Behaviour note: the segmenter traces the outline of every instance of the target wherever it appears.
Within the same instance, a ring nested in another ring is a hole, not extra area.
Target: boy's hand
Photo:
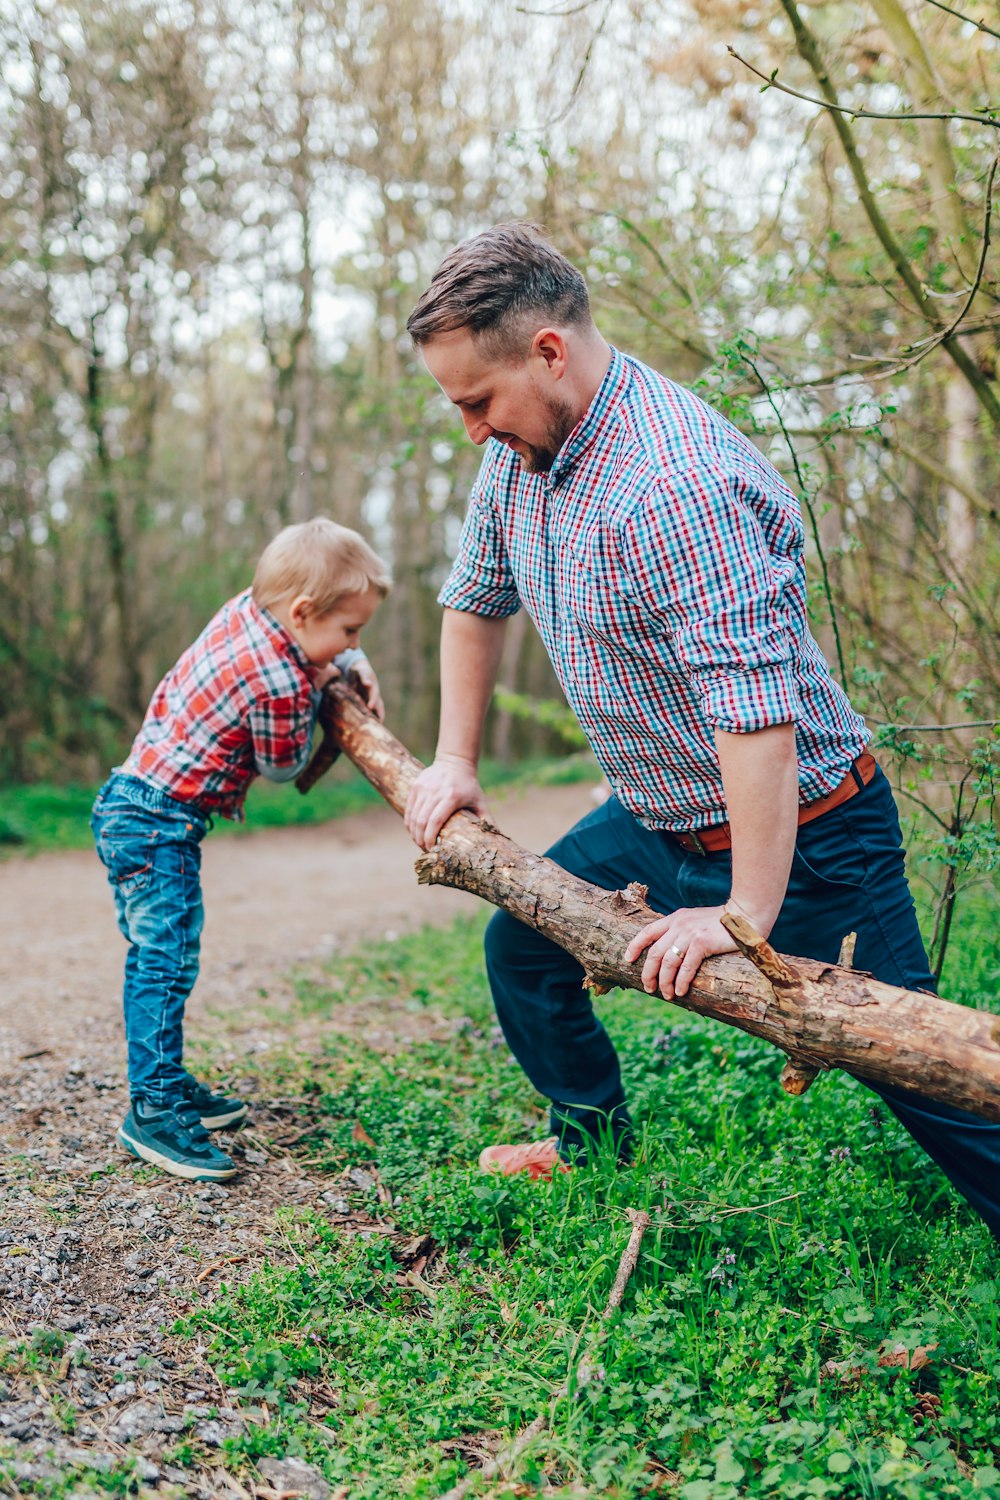
[[[321,667],[313,667],[308,670],[308,674],[315,690],[320,691],[330,682],[338,679],[341,675],[340,670],[331,663]]]
[[[384,722],[385,709],[377,676],[370,663],[366,660],[351,668],[348,676],[356,682],[369,709],[380,722]]]

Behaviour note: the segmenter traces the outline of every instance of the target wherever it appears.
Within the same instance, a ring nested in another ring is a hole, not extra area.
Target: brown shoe
[[[480,1170],[507,1175],[526,1173],[531,1180],[550,1180],[554,1171],[569,1172],[570,1166],[559,1156],[556,1146],[557,1137],[553,1136],[545,1140],[514,1145],[502,1144],[485,1148],[478,1157]]]

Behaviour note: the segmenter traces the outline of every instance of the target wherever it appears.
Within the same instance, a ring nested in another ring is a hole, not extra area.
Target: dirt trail
[[[448,920],[475,907],[477,899],[456,891],[418,886],[412,870],[416,851],[397,816],[386,807],[319,826],[254,832],[233,838],[206,838],[202,860],[206,917],[200,980],[188,1008],[189,1025],[197,1032],[203,1013],[236,1004],[298,963],[328,958],[342,945]],[[54,1065],[86,1047],[119,1038],[121,978],[125,944],[116,932],[111,897],[103,870],[91,850],[13,859],[0,865],[0,1065],[6,1069],[29,1052],[50,1048]],[[591,807],[589,786],[579,785],[530,789],[493,802],[494,813],[506,833],[539,852]]]
[[[348,1206],[342,1184],[307,1174],[285,1147],[301,1125],[280,1101],[256,1096],[249,1126],[226,1138],[242,1173],[230,1184],[192,1184],[140,1167],[113,1144],[127,1105],[120,1009],[124,942],[116,930],[111,895],[96,855],[88,851],[11,859],[0,867],[0,1336],[18,1339],[41,1327],[66,1342],[66,1352],[41,1381],[28,1368],[0,1371],[0,1458],[18,1485],[32,1486],[56,1474],[112,1466],[128,1455],[151,1494],[209,1496],[227,1492],[212,1454],[242,1427],[200,1354],[165,1333],[181,1311],[212,1298],[219,1265],[230,1282],[249,1278],[265,1256],[281,1259],[272,1239],[275,1208],[289,1204],[313,1207],[354,1233],[370,1231],[371,1223]],[[187,1037],[221,1044],[223,1063],[238,1077],[242,1058],[277,1045],[312,1051],[331,1024],[363,1027],[367,1043],[388,1048],[409,1033],[450,1035],[454,1022],[381,1004],[375,1017],[359,1005],[339,1007],[337,1022],[284,1011],[291,969],[312,968],[358,943],[449,920],[479,904],[465,893],[416,885],[413,847],[394,812],[380,808],[321,826],[205,840],[203,874],[207,916],[199,984],[187,1010]],[[492,804],[499,826],[529,848],[540,852],[593,805],[588,785],[526,790]],[[178,1469],[169,1453],[182,1434],[204,1456],[192,1469]],[[76,1413],[71,1437],[67,1436],[68,1409]]]

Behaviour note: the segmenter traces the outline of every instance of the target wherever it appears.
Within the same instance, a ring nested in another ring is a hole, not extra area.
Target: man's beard
[[[549,397],[546,402],[548,421],[545,443],[541,445],[523,444],[527,449],[527,456],[518,454],[525,469],[531,474],[544,474],[550,471],[561,448],[578,422],[570,403]]]

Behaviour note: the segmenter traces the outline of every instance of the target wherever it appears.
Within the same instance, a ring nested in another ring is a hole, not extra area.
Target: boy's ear
[[[305,624],[314,612],[314,601],[311,596],[303,594],[294,597],[289,606],[289,617],[292,624],[298,628]]]

